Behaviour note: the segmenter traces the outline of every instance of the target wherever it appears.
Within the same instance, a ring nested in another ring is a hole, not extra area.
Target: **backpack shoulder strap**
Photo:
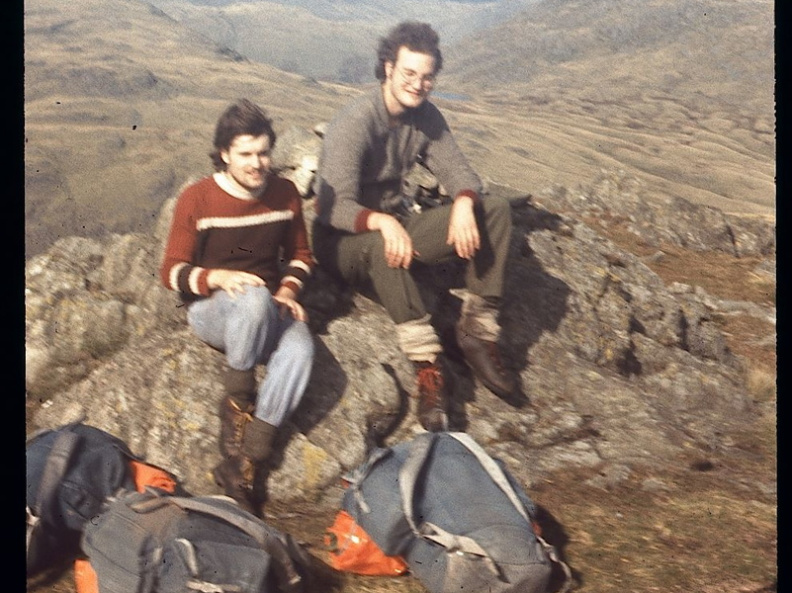
[[[466,536],[452,533],[428,521],[422,522],[420,526],[416,522],[414,514],[414,493],[418,478],[427,460],[439,433],[426,433],[418,436],[414,440],[407,458],[403,464],[399,474],[399,484],[402,502],[403,513],[413,533],[418,537],[435,542],[450,551],[459,551],[481,557],[490,570],[497,576],[501,577],[501,572],[488,552],[473,539]]]
[[[302,576],[298,570],[285,542],[281,534],[272,529],[262,522],[235,510],[223,508],[194,498],[164,496],[162,500],[186,510],[197,512],[216,517],[240,529],[255,539],[276,563],[283,581],[281,585],[285,591],[302,591]]]
[[[449,434],[471,451],[493,480],[504,492],[523,517],[530,523],[531,519],[515,490],[499,465],[485,452],[481,446],[465,433],[456,432]],[[563,587],[558,593],[566,593],[571,585],[572,579],[571,570],[559,557],[555,548],[545,540],[536,532],[535,537],[545,551],[550,560],[560,565],[565,574],[566,579]]]
[[[413,441],[408,455],[399,472],[399,486],[402,503],[403,513],[411,529],[416,535],[420,534],[414,515],[414,493],[418,477],[426,462],[436,438],[436,433],[424,433],[416,437]]]
[[[447,433],[466,447],[475,457],[491,478],[507,496],[510,501],[527,522],[531,521],[527,511],[513,487],[501,468],[485,450],[466,433],[457,432]]]
[[[413,515],[413,496],[418,476],[426,461],[438,433],[425,433],[415,439],[407,459],[401,469],[399,479],[405,516],[413,531],[417,532]],[[447,434],[455,439],[467,448],[476,458],[480,464],[506,495],[526,521],[531,522],[528,513],[502,469],[481,446],[477,443],[467,434],[458,432],[442,433]]]
[[[33,507],[26,506],[26,548],[29,562],[33,543],[41,527],[42,517],[47,514],[46,522],[51,521],[49,515],[55,495],[65,473],[79,438],[77,434],[67,430],[58,435],[48,456],[44,467]]]
[[[376,448],[371,451],[363,464],[343,476],[343,479],[349,482],[351,491],[358,506],[362,512],[368,514],[370,511],[370,507],[366,502],[361,491],[361,485],[374,467],[379,462],[392,454],[391,448]]]

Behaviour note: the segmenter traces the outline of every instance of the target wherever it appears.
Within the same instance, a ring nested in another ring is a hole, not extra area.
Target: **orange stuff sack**
[[[130,460],[131,465],[136,488],[137,492],[144,492],[146,486],[155,487],[172,494],[175,493],[177,483],[172,474],[158,467],[134,460]]]
[[[326,530],[324,539],[330,558],[329,563],[335,570],[370,576],[398,576],[408,571],[408,567],[402,558],[395,556],[386,556],[379,547],[346,511],[341,510],[337,513],[334,523]]]
[[[129,460],[137,492],[144,492],[146,486],[155,487],[172,494],[176,491],[177,483],[172,474],[158,467],[135,460]],[[75,559],[74,567],[75,593],[99,593],[98,578],[88,559]]]
[[[88,559],[79,558],[74,561],[74,576],[76,593],[98,593],[99,589],[97,576]]]

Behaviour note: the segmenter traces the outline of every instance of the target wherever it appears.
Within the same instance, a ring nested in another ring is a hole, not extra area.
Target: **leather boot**
[[[251,501],[255,508],[255,515],[262,517],[264,508],[267,498],[267,489],[266,485],[268,474],[268,461],[271,455],[273,442],[277,434],[278,428],[256,417],[252,417],[250,422],[246,426],[242,444],[242,455],[251,462],[253,469],[253,476],[251,484]]]
[[[441,368],[437,363],[423,362],[416,362],[418,386],[418,406],[417,413],[420,424],[429,432],[441,432],[448,431],[447,401],[443,376]]]
[[[241,371],[227,367],[224,377],[226,396],[221,402],[219,407],[220,429],[220,451],[226,457],[235,457],[241,454],[242,436],[246,425],[250,420],[253,411],[256,395],[256,383],[254,370]]]
[[[226,395],[219,405],[220,431],[219,447],[224,459],[213,469],[213,475],[217,484],[223,488],[226,495],[234,499],[244,510],[256,514],[252,489],[255,467],[253,461],[242,453],[242,444],[247,425],[251,422],[256,394],[255,373],[253,369],[245,371],[227,368],[224,377]]]
[[[262,463],[268,459],[272,451],[272,445],[278,429],[274,426],[256,417],[251,417],[250,422],[246,425],[242,441],[242,454],[250,459],[256,464]]]
[[[225,495],[235,500],[242,509],[257,516],[258,510],[253,491],[253,484],[255,476],[255,466],[251,460],[241,455],[225,457],[214,469],[213,473],[216,483],[224,489]]]
[[[514,405],[518,405],[521,400],[516,394],[517,386],[515,379],[503,367],[496,343],[472,336],[457,325],[456,330],[457,341],[464,355],[466,362],[483,385],[497,396]],[[527,398],[523,395],[524,400],[522,404],[527,403]]]

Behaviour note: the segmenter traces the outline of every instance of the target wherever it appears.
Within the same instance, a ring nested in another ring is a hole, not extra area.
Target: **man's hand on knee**
[[[210,289],[214,290],[218,289],[226,291],[232,299],[238,294],[244,293],[246,286],[265,286],[264,280],[254,274],[242,271],[222,269],[212,269],[207,276],[207,283]]]
[[[379,231],[383,237],[385,254],[386,261],[389,267],[409,269],[414,253],[412,239],[402,225],[392,216],[382,213],[375,213],[370,216],[368,222],[369,229]]]
[[[474,203],[471,197],[465,196],[459,196],[453,203],[449,221],[447,244],[454,245],[457,255],[464,259],[471,259],[480,247],[480,236],[474,211]]]

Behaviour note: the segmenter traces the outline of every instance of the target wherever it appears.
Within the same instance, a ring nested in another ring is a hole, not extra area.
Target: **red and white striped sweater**
[[[221,172],[197,182],[184,190],[177,202],[160,272],[161,280],[165,287],[178,292],[188,301],[208,296],[211,292],[206,282],[209,270],[219,268],[245,271],[261,277],[273,294],[282,286],[287,286],[298,294],[314,265],[302,211],[301,196],[292,182],[270,174],[263,195],[256,197],[242,195],[229,184]]]

